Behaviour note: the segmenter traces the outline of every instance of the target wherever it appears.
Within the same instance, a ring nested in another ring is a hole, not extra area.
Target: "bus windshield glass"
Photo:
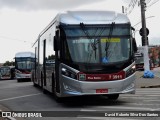
[[[16,65],[18,69],[26,69],[30,70],[30,69],[34,68],[34,58],[16,58]]]
[[[10,67],[1,67],[0,70],[1,75],[3,76],[8,75],[9,77],[10,73]]]
[[[68,55],[72,61],[82,63],[98,63],[109,64],[111,63],[124,61],[129,59],[131,51],[130,38],[131,38],[130,34],[131,34],[129,23],[127,26],[127,24],[125,25],[114,25],[113,29],[111,31],[111,25],[89,26],[84,26],[83,29],[79,26],[64,26],[63,28],[65,32],[66,36],[66,41],[67,41],[66,45],[68,49]]]

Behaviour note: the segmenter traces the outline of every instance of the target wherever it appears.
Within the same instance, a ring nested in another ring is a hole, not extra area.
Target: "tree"
[[[15,64],[16,63],[12,61],[10,62],[11,61],[7,61],[2,65],[5,66],[14,66]]]
[[[48,60],[55,60],[55,55],[49,55],[47,59]]]

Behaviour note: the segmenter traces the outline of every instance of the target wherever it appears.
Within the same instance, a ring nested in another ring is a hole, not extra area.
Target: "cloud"
[[[40,10],[49,9],[62,10],[70,8],[75,8],[81,5],[90,4],[95,2],[99,2],[104,0],[0,0],[0,8],[4,8],[4,7],[17,9],[18,10]]]

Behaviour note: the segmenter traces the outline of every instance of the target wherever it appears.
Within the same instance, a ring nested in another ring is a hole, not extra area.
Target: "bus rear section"
[[[114,12],[108,11],[71,11],[58,15],[40,34],[37,40],[34,45],[35,49],[36,58],[37,58],[35,65],[36,65],[33,74],[33,83],[40,86],[45,91],[53,92],[57,99],[58,98],[68,97],[72,96],[93,95],[106,95],[112,99],[118,99],[119,94],[128,93],[135,93],[135,66],[134,55],[136,43],[132,36],[132,28],[129,19],[123,14],[119,14]],[[49,67],[46,64],[47,60],[51,60],[55,61],[54,65]]]
[[[26,81],[26,80],[31,81],[31,71],[34,67],[34,62],[35,58],[34,53],[30,52],[19,52],[21,53],[17,53],[15,57],[15,76],[17,80],[17,82]]]

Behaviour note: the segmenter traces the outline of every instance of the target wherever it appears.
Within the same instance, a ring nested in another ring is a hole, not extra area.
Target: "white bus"
[[[34,68],[35,64],[34,66],[35,60],[35,54],[31,52],[18,52],[17,54],[16,52],[15,59],[15,76],[17,80],[17,82],[23,81],[27,79],[27,80],[31,80],[31,70]]]
[[[127,16],[123,14],[118,13],[111,11],[69,11],[62,13],[58,14],[52,22],[40,33],[38,38],[34,44],[35,50],[36,59],[35,68],[32,74],[32,79],[35,86],[41,86],[44,92],[47,91],[54,93],[57,99],[65,97],[73,96],[92,95],[101,95],[108,96],[109,99],[117,99],[119,96],[119,94],[128,93],[135,93],[135,69],[134,52],[136,49],[136,43],[132,36],[132,28],[129,20]],[[45,63],[47,60],[52,60],[56,62],[50,65]]]

